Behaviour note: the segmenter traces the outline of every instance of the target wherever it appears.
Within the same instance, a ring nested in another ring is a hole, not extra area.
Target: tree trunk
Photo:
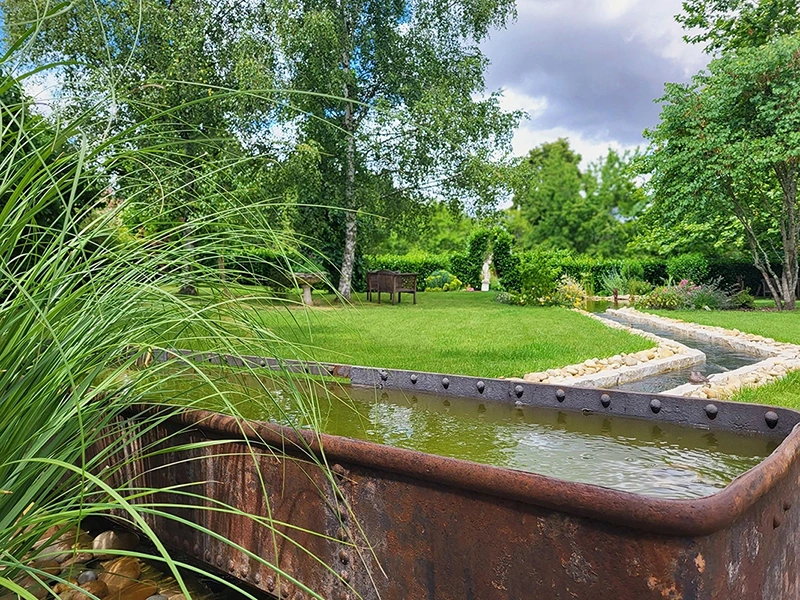
[[[350,74],[350,25],[346,9],[343,2],[342,14],[344,35],[341,65],[345,79],[343,87],[343,95],[345,102],[343,120],[343,129],[347,137],[345,151],[344,206],[346,210],[345,242],[341,270],[339,289],[341,296],[349,300],[351,296],[352,280],[355,259],[357,224],[357,217],[355,201],[355,163],[356,159],[354,107],[351,97],[351,90],[348,81]]]
[[[783,192],[783,204],[780,224],[783,248],[783,271],[781,277],[781,297],[783,310],[794,310],[796,306],[798,277],[798,242],[800,242],[800,224],[797,213],[797,166],[790,162],[781,162],[776,164],[775,171]]]
[[[351,285],[355,259],[357,223],[357,217],[356,213],[350,210],[346,214],[345,241],[341,272],[341,277],[339,287],[340,294],[345,298],[350,299],[351,295]]]

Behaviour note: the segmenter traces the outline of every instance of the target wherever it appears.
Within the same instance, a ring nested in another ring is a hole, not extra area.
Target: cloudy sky
[[[707,58],[699,47],[686,44],[682,39],[683,31],[673,18],[681,9],[681,0],[517,0],[518,19],[503,31],[496,32],[482,46],[491,63],[485,76],[489,90],[504,89],[503,108],[525,110],[529,116],[521,125],[513,140],[515,154],[521,155],[543,142],[566,137],[587,163],[605,154],[608,148],[627,149],[644,143],[641,131],[658,123],[659,106],[653,101],[662,95],[664,82],[686,81],[706,64]]]

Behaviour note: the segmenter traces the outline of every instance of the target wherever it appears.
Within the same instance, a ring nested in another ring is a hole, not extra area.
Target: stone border
[[[605,326],[622,330],[648,339],[656,343],[656,348],[641,351],[636,353],[615,355],[609,358],[599,359],[595,358],[587,360],[580,364],[570,365],[557,369],[552,369],[542,372],[529,373],[523,376],[522,380],[536,383],[559,384],[599,388],[607,388],[630,382],[637,381],[650,376],[703,363],[706,359],[704,353],[674,341],[618,323],[604,319],[586,311],[575,309],[581,314],[602,322]]]
[[[740,352],[749,353],[762,358],[759,362],[731,371],[711,375],[707,384],[685,384],[660,393],[665,394],[716,399],[721,398],[728,398],[744,387],[756,387],[774,382],[793,370],[800,370],[800,345],[778,342],[773,339],[753,334],[744,333],[736,329],[730,330],[719,327],[701,325],[642,312],[631,308],[620,308],[606,311],[634,323],[646,323],[696,339],[725,346]]]

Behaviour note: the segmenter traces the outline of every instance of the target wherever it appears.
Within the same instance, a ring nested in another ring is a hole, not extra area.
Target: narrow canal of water
[[[689,376],[692,371],[697,371],[707,376],[712,374],[726,372],[761,361],[764,358],[748,353],[738,352],[727,347],[702,341],[661,328],[653,325],[629,322],[620,315],[612,315],[605,312],[597,315],[607,320],[632,326],[637,329],[676,341],[688,347],[698,349],[706,355],[706,362],[701,364],[656,375],[650,376],[641,380],[620,385],[616,389],[648,393],[656,393],[669,390],[689,382]]]
[[[311,426],[329,433],[448,457],[452,457],[653,496],[673,498],[694,498],[709,495],[726,486],[732,479],[759,463],[779,445],[780,439],[690,428],[656,422],[529,407],[517,408],[507,403],[483,402],[459,398],[368,389],[313,383],[315,401],[298,403],[295,398],[276,389],[270,379],[237,375],[235,383],[229,378],[223,383],[241,392],[242,401],[237,407],[245,417],[299,426]],[[210,387],[196,386],[191,393],[213,409]],[[253,389],[272,389],[270,401],[252,401]]]

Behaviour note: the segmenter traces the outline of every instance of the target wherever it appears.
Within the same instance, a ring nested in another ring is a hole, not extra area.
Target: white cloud
[[[571,148],[581,155],[581,168],[585,169],[589,164],[607,155],[609,148],[622,152],[636,149],[638,145],[624,145],[615,140],[611,136],[599,137],[586,137],[581,132],[559,127],[544,129],[538,129],[530,123],[523,123],[518,129],[512,141],[513,153],[517,156],[525,155],[532,149],[546,142],[551,142],[561,138],[568,138]]]

